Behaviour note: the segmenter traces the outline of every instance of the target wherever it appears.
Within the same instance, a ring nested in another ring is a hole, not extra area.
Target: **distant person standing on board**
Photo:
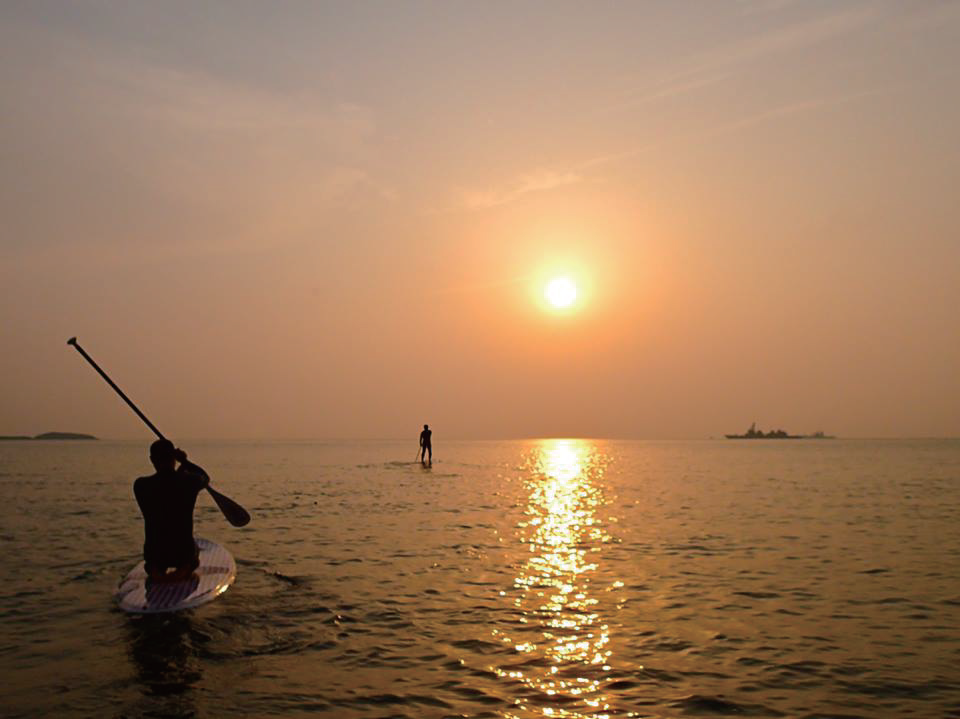
[[[432,432],[427,424],[424,424],[424,428],[420,435],[419,441],[420,443],[420,458],[421,462],[426,461],[432,463],[432,445],[431,440]]]
[[[154,441],[150,448],[150,460],[156,470],[155,474],[137,479],[134,484],[134,493],[144,519],[145,540],[144,545],[145,569],[151,581],[182,581],[188,579],[199,565],[199,551],[193,536],[193,512],[198,493],[209,484],[209,477],[203,469],[187,460],[186,452],[175,447],[168,439]]]

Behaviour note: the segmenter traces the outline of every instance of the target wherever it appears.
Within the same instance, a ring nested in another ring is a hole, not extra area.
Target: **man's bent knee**
[[[199,566],[199,551],[187,561],[173,565],[164,566],[158,563],[150,562],[145,562],[145,570],[150,580],[154,582],[173,582],[182,581],[189,578],[192,574]]]

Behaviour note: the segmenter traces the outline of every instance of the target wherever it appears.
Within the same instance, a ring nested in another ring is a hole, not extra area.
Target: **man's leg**
[[[151,582],[162,582],[167,581],[166,567],[164,567],[152,562],[145,562],[145,570]]]
[[[187,563],[178,565],[175,573],[179,575],[181,579],[187,579],[191,577],[194,571],[198,568],[200,563],[199,556],[199,548],[194,541],[194,551],[193,555]]]
[[[179,582],[189,579],[199,565],[199,549],[195,544],[193,556],[188,560],[182,563],[178,563],[172,571],[168,572],[166,567],[161,567],[160,565],[148,562],[144,565],[151,582]]]

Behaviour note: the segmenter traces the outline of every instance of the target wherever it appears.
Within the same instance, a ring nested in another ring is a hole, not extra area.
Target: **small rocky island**
[[[819,431],[809,435],[792,435],[782,429],[772,430],[765,433],[757,428],[754,422],[744,434],[726,434],[725,437],[729,439],[834,439],[834,437]]]
[[[0,440],[95,440],[98,438],[88,434],[65,432],[47,432],[34,436],[0,436]]]

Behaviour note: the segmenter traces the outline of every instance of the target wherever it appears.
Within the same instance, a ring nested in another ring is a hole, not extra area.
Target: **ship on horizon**
[[[729,439],[834,439],[832,435],[827,435],[821,431],[817,431],[810,435],[792,435],[782,429],[772,430],[766,433],[756,428],[755,421],[744,434],[726,434],[725,437]]]

